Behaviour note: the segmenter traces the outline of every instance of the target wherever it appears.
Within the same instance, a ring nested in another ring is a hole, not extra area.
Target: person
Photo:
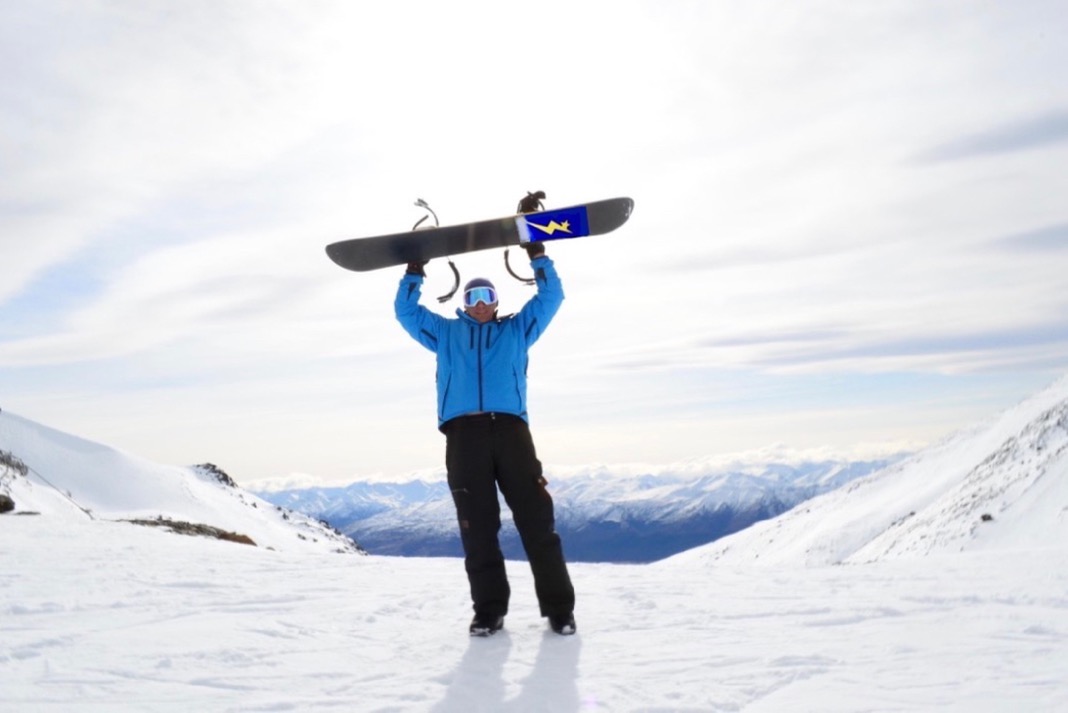
[[[501,629],[509,607],[510,589],[498,537],[501,526],[498,487],[512,513],[532,571],[540,612],[557,634],[575,634],[574,612],[575,594],[564,557],[561,539],[555,529],[554,508],[529,429],[526,398],[528,351],[544,331],[565,299],[561,282],[542,245],[533,242],[528,248],[538,291],[516,315],[498,316],[498,294],[491,281],[479,278],[466,283],[463,293],[463,310],[457,309],[457,318],[446,318],[419,305],[425,263],[411,263],[400,282],[395,303],[396,317],[408,334],[436,355],[438,423],[446,438],[447,481],[455,504],[474,612],[469,629],[471,636],[487,636]]]

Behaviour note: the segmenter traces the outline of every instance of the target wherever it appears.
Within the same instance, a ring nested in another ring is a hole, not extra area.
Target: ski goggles
[[[482,302],[487,305],[492,305],[497,304],[498,299],[495,289],[491,287],[480,286],[467,290],[464,294],[463,301],[465,307],[473,307]]]

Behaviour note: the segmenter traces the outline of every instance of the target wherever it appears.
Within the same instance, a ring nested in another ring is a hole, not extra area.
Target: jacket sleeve
[[[531,264],[534,270],[537,289],[537,294],[527,302],[517,316],[528,348],[538,339],[555,315],[564,300],[562,284],[551,259],[543,255],[534,259]]]
[[[395,314],[397,319],[408,334],[429,350],[436,352],[443,333],[445,318],[430,311],[419,303],[423,278],[419,275],[406,274],[400,282],[395,301]]]

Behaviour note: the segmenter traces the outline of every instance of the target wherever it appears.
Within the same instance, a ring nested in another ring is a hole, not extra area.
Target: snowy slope
[[[281,550],[357,552],[355,543],[310,518],[277,507],[233,485],[225,483],[211,469],[161,465],[46,427],[6,411],[0,413],[0,449],[12,454],[30,469],[24,476],[0,465],[0,493],[6,493],[15,501],[17,512],[35,512],[48,522],[60,524],[83,520],[164,519],[205,525],[250,537],[258,546]]]
[[[503,633],[486,640],[466,636],[470,610],[462,560],[442,558],[352,557],[266,550],[83,519],[57,529],[45,517],[0,517],[0,712],[153,713],[303,711],[388,711],[393,713],[678,712],[810,713],[966,711],[970,713],[1058,713],[1068,709],[1068,552],[980,552],[822,568],[694,567],[671,560],[652,565],[575,564],[570,569],[578,594],[576,637],[560,637],[549,632],[537,610],[529,568],[511,561],[512,603]]]
[[[1068,376],[987,423],[962,432],[904,462],[808,502],[790,512],[708,546],[677,556],[694,563],[830,564],[844,562],[851,563],[979,549],[1037,549],[1063,546],[1068,540]]]

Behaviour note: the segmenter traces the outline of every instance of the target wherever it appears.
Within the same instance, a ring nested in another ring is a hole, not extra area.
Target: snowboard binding
[[[524,214],[538,212],[544,210],[544,205],[542,201],[547,197],[544,191],[539,191],[532,193],[528,191],[526,196],[519,201],[516,211],[517,214]]]
[[[412,227],[412,231],[420,229],[420,227],[428,218],[433,217],[434,223],[434,227],[440,227],[440,223],[438,217],[425,200],[418,198],[413,205],[425,209],[428,213],[420,218]],[[430,226],[424,226],[428,228]]]
[[[545,191],[528,192],[517,204],[516,214],[526,214],[544,210],[543,202],[546,197]],[[414,205],[427,211],[412,227],[412,231],[440,227],[440,222],[437,215],[425,200],[417,198]],[[445,294],[437,297],[438,303],[445,303],[454,297],[460,286],[461,278],[459,271],[451,258],[447,261],[454,275],[454,286]],[[509,249],[505,247],[504,258],[506,270],[510,276],[528,286],[533,286],[537,281],[533,278],[526,278],[516,273],[509,262]],[[429,218],[433,218],[433,226],[426,224]]]
[[[433,228],[440,227],[440,223],[437,215],[425,200],[418,198],[413,205],[427,210],[427,214],[422,216],[412,227],[412,232],[421,229],[419,228],[427,229],[432,226],[422,224],[432,217],[434,222]],[[444,295],[437,297],[438,302],[442,303],[446,302],[452,298],[458,290],[460,285],[460,276],[459,272],[451,258],[447,261],[454,275],[454,284],[451,290]]]

